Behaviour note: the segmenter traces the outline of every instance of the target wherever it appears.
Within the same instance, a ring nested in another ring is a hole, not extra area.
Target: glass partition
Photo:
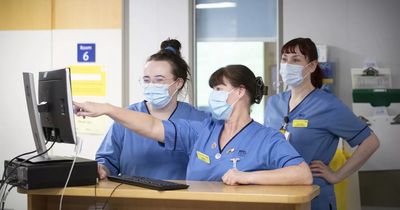
[[[247,66],[253,71],[255,75],[263,77],[264,83],[269,86],[269,92],[274,93],[273,85],[276,77],[276,55],[278,39],[277,34],[278,23],[277,0],[236,0],[232,1],[210,0],[195,0],[195,39],[196,37],[195,55],[196,101],[199,108],[204,109],[208,109],[208,99],[211,89],[208,85],[208,80],[211,74],[219,68],[231,64],[242,64]],[[265,102],[266,97],[264,97],[261,103],[252,107],[251,114],[252,118],[263,124]]]

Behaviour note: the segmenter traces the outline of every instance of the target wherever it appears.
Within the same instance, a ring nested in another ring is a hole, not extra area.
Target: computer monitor
[[[76,134],[72,100],[70,76],[70,69],[68,68],[58,70],[39,72],[38,95],[39,103],[37,102],[33,74],[28,72],[24,72],[23,75],[26,99],[31,126],[37,153],[43,153],[47,150],[46,145],[46,141],[75,144],[77,140]],[[50,156],[46,153],[38,157],[28,161],[33,162],[56,161],[71,160],[64,157],[60,157]]]

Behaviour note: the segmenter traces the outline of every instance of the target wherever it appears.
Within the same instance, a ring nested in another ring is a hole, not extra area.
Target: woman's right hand
[[[103,164],[98,164],[98,172],[100,180],[106,179],[109,173],[109,171],[106,166],[102,165]]]
[[[113,107],[109,104],[104,103],[86,102],[82,103],[74,102],[74,113],[78,116],[87,117],[85,116],[92,117],[97,117],[105,114]]]

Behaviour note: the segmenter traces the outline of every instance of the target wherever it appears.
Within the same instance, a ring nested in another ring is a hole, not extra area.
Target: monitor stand
[[[50,156],[46,154],[40,155],[42,156],[35,157],[31,159],[30,158],[37,155],[38,154],[34,154],[34,155],[27,156],[18,158],[18,160],[22,162],[34,163],[38,163],[55,162],[72,162],[74,159],[74,157],[60,156]]]

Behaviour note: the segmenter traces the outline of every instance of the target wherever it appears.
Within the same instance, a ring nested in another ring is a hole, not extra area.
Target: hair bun
[[[255,95],[254,102],[258,104],[261,102],[263,95],[267,95],[268,93],[268,87],[264,85],[264,83],[262,79],[262,77],[256,77],[256,91]]]
[[[181,56],[181,51],[180,53],[181,48],[181,44],[178,40],[174,39],[172,39],[168,38],[168,39],[162,42],[160,47],[162,52],[163,51],[173,53],[179,56]]]

